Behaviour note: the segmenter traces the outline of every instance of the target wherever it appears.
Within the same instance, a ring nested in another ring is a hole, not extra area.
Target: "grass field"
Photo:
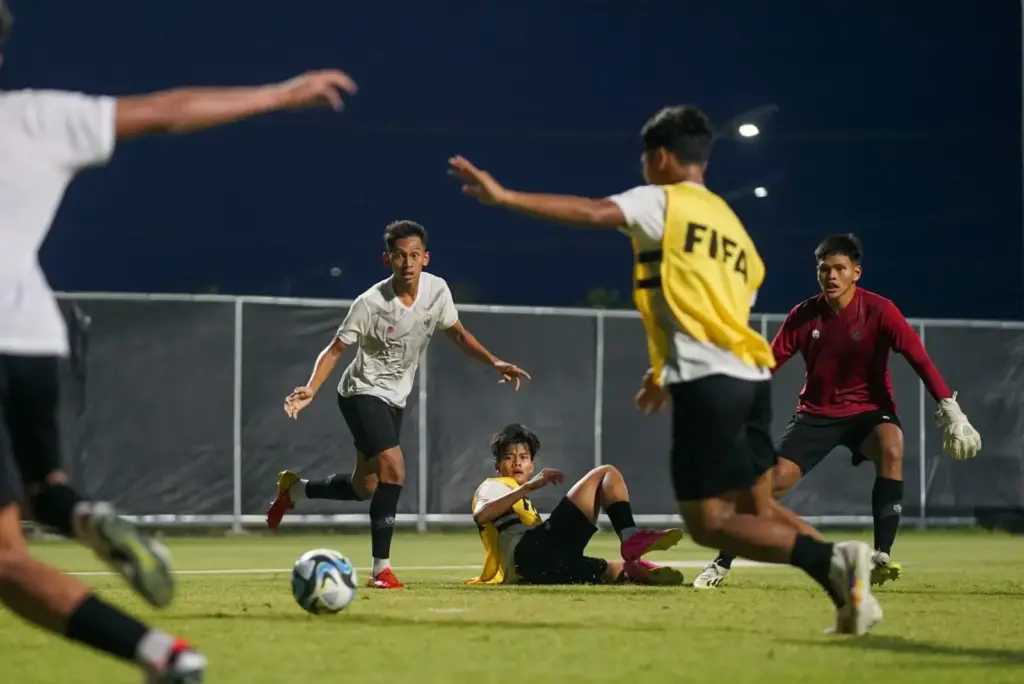
[[[885,622],[872,636],[856,639],[823,636],[833,614],[822,591],[790,568],[738,567],[721,590],[698,592],[688,588],[605,587],[466,587],[459,580],[475,574],[481,553],[475,533],[397,534],[394,561],[407,590],[384,592],[361,589],[354,604],[341,615],[316,618],[306,615],[291,600],[287,571],[304,550],[321,546],[336,548],[357,561],[364,580],[368,538],[354,534],[268,537],[180,538],[168,540],[181,574],[176,605],[160,615],[142,605],[116,577],[106,576],[87,552],[64,542],[37,542],[35,552],[65,570],[80,573],[105,596],[169,630],[186,635],[211,658],[210,683],[225,684],[317,682],[488,684],[512,679],[533,684],[580,682],[806,683],[883,681],[897,683],[1024,682],[1024,539],[993,533],[902,533],[895,556],[904,563],[904,579],[877,592],[886,612]],[[14,684],[110,684],[138,682],[141,676],[125,665],[52,639],[0,612],[0,682]],[[659,559],[696,565],[709,555],[686,542]],[[590,547],[595,554],[615,555],[615,536],[601,532]],[[698,569],[683,569],[690,580]]]

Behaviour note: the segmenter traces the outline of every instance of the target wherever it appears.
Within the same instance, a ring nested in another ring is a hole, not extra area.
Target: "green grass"
[[[398,534],[394,544],[395,564],[408,590],[384,592],[361,588],[354,604],[340,615],[316,618],[304,614],[292,601],[286,572],[181,575],[176,605],[160,615],[142,605],[117,577],[83,576],[105,597],[171,631],[186,635],[211,658],[211,684],[274,684],[316,681],[403,684],[487,684],[511,679],[534,684],[575,682],[818,683],[883,681],[897,683],[1024,682],[1024,544],[1020,538],[988,533],[907,533],[899,537],[895,558],[904,564],[904,579],[877,592],[887,615],[884,624],[870,636],[857,639],[822,635],[833,614],[824,593],[798,571],[787,568],[739,568],[722,589],[700,592],[688,588],[604,587],[467,587],[460,580],[473,575],[481,556],[478,538],[471,533]],[[141,681],[140,675],[125,665],[52,638],[0,612],[0,682],[15,684],[115,684]],[[320,546],[336,548],[358,562],[363,580],[370,542],[364,535],[338,535],[169,539],[179,571],[286,569],[303,551]],[[41,542],[33,547],[40,557],[70,572],[103,570],[86,551],[62,542]],[[709,554],[686,543],[654,559],[706,561]],[[591,546],[592,553],[613,556],[618,546],[612,534],[600,533]],[[436,569],[402,570],[403,566],[443,566]],[[684,569],[689,580],[698,571]]]

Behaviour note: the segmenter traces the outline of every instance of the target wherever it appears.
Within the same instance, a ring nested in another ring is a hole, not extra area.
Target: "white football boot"
[[[692,584],[693,588],[701,589],[716,588],[722,583],[729,573],[730,569],[722,566],[713,561],[705,567],[701,573],[696,577]]]
[[[836,620],[834,626],[828,629],[825,633],[836,634],[863,635],[882,622],[883,612],[880,604],[871,592],[871,574],[874,567],[871,547],[865,543],[852,541],[834,544],[830,581],[834,589],[844,604],[836,610]]]
[[[148,673],[143,684],[203,684],[205,672],[207,665],[207,660],[203,655],[189,647],[173,652],[171,657],[161,670]]]

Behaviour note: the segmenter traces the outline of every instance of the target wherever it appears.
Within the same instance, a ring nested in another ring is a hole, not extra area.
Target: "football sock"
[[[352,485],[351,476],[334,474],[321,481],[314,481],[304,480],[293,487],[292,500],[298,500],[295,495],[296,490],[301,490],[307,499],[356,500],[361,500]]]
[[[370,501],[369,514],[371,525],[371,539],[372,555],[374,559],[390,559],[390,548],[393,535],[398,504],[402,489],[402,485],[387,483],[379,483]]]
[[[154,636],[149,639],[153,644],[148,648],[152,653],[140,653],[140,647],[150,634],[161,634],[157,632],[152,632],[142,623],[101,600],[94,595],[90,595],[69,615],[65,627],[65,636],[69,639],[105,652],[120,659],[129,661],[155,655],[154,662],[159,662],[159,658],[166,659],[173,645],[173,638],[167,636],[166,649],[161,652],[155,647],[161,641]],[[138,662],[152,662],[147,660]]]
[[[382,571],[391,567],[389,558],[378,558],[374,557],[372,561],[371,577],[375,577],[381,573]]]
[[[725,569],[731,569],[731,565],[735,557],[724,553],[720,553],[713,563]]]
[[[71,538],[75,536],[74,522],[76,517],[76,510],[80,512],[79,504],[83,502],[82,497],[72,488],[63,484],[43,485],[39,493],[31,498],[31,507],[36,521],[59,532],[63,536]]]
[[[843,603],[840,597],[836,593],[829,578],[832,564],[833,544],[816,540],[810,536],[798,535],[792,553],[790,564],[803,570],[820,584],[832,599],[836,607],[841,607]]]
[[[890,554],[901,520],[903,489],[903,481],[879,477],[875,481],[872,493],[872,508],[874,527],[874,549]]]
[[[617,535],[619,536],[620,540],[625,541],[635,534],[637,530],[629,501],[618,501],[608,505],[605,510]]]

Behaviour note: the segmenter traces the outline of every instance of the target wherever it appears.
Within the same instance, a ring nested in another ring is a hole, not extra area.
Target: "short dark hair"
[[[673,154],[682,164],[707,164],[713,141],[715,136],[710,120],[701,110],[691,105],[679,105],[662,109],[647,121],[641,131],[642,144],[645,151],[663,148]]]
[[[389,252],[394,252],[398,240],[413,237],[419,237],[425,248],[427,243],[427,233],[424,227],[419,223],[409,220],[397,220],[390,223],[386,228],[383,235],[386,246]]]
[[[524,425],[518,423],[514,423],[506,426],[492,437],[490,447],[496,462],[503,459],[510,446],[522,444],[528,448],[532,460],[540,450],[540,441],[537,434]]]
[[[13,25],[13,17],[9,9],[5,0],[0,0],[0,44],[10,35]]]
[[[863,251],[860,240],[852,233],[833,234],[826,237],[817,247],[814,253],[815,259],[819,262],[828,257],[834,255],[847,256],[854,264],[859,264],[863,257]]]

